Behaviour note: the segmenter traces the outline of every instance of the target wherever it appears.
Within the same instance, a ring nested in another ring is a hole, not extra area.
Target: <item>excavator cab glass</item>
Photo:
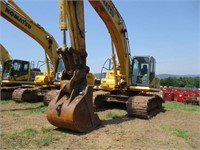
[[[55,81],[60,81],[61,75],[64,68],[64,63],[62,59],[60,58],[59,57],[57,64],[56,70]]]
[[[12,61],[10,60],[8,61],[6,61],[3,69],[2,76],[2,80],[7,80],[9,78],[12,66]]]
[[[2,79],[4,80],[8,80],[9,78],[11,79],[15,79],[21,76],[29,74],[28,73],[29,67],[29,63],[28,61],[16,60],[8,60],[5,64],[4,69],[3,67],[3,72]]]
[[[151,56],[144,56],[146,57],[140,56],[135,56],[134,58],[133,56],[132,65],[132,85],[148,86],[149,82],[149,81],[153,79],[155,75],[155,59]]]

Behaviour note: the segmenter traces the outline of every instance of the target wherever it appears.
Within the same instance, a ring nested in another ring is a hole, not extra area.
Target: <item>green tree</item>
[[[162,86],[166,86],[181,87],[185,87],[196,88],[200,88],[200,77],[182,77],[178,78],[174,77],[167,77],[169,78],[161,79],[161,84]]]

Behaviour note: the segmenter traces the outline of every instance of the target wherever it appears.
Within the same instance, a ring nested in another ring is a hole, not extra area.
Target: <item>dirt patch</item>
[[[110,109],[97,112],[102,121],[101,125],[95,130],[89,133],[85,134],[59,129],[51,125],[46,118],[46,107],[42,103],[24,104],[20,104],[10,101],[10,102],[1,104],[1,140],[0,138],[1,149],[42,149],[46,150],[53,149],[59,150],[78,149],[153,149],[188,149],[186,150],[194,149],[200,149],[200,113],[196,112],[169,110],[161,113],[149,120],[145,120],[127,117],[125,110],[115,109]],[[20,138],[24,139],[25,144],[24,145]],[[33,130],[34,134],[27,133]],[[19,139],[16,144],[17,137]]]

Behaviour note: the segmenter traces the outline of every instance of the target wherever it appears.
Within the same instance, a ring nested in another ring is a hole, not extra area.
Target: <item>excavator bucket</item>
[[[93,103],[92,101],[93,89],[91,86],[87,86],[83,95],[79,95],[74,98],[73,100],[69,100],[71,99],[70,97],[72,96],[65,95],[60,99],[58,101],[55,99],[50,102],[48,107],[47,116],[48,121],[53,125],[59,127],[76,131],[83,132],[87,132],[92,130],[99,125],[100,125],[100,120],[97,114],[94,113]]]

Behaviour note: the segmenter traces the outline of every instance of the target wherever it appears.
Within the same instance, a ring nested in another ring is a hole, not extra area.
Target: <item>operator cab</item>
[[[135,56],[134,58],[133,56],[132,65],[132,85],[147,86],[149,86],[149,83],[154,79],[155,75],[155,64],[156,62],[154,57],[150,56]]]
[[[29,62],[27,61],[18,60],[14,59],[16,60],[10,60],[6,61],[3,69],[2,80],[9,80],[7,79],[15,80],[20,77],[24,76],[28,74],[29,66]],[[25,78],[21,78],[21,80],[28,80]]]

